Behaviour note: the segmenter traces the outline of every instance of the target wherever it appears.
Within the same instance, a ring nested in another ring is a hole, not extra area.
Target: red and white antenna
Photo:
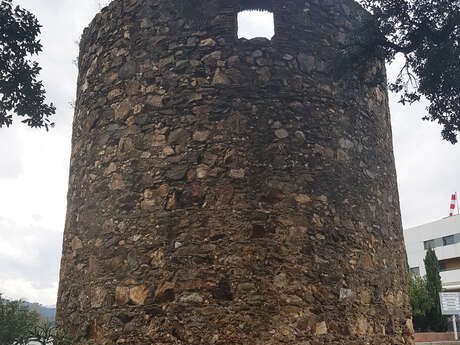
[[[453,213],[457,203],[457,193],[453,194],[452,194],[451,198],[450,211],[449,215],[450,217],[453,216]],[[460,212],[459,208],[457,207],[458,214]]]

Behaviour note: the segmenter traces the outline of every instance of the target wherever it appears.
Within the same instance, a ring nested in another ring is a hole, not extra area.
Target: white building
[[[438,258],[440,266],[440,272],[443,288],[444,290],[460,291],[460,215],[455,215],[437,221],[404,230],[404,236],[409,266],[411,271],[423,277],[426,273],[424,263],[424,259],[426,254],[426,250],[430,247],[434,249]]]

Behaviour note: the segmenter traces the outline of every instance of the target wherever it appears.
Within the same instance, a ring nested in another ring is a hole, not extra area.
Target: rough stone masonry
[[[98,14],[82,36],[79,63],[78,91],[73,129],[70,181],[57,311],[58,325],[68,330],[80,345],[159,344],[267,345],[272,344],[321,345],[329,344],[369,345],[413,344],[412,326],[407,293],[406,270],[383,61],[373,63],[370,68],[345,79],[332,72],[337,51],[366,13],[353,0],[116,0]],[[269,10],[275,14],[275,37],[271,39],[237,39],[237,12],[249,9]]]

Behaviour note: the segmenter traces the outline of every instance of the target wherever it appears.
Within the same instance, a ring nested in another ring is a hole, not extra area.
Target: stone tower
[[[58,304],[58,324],[79,339],[77,344],[163,344],[272,345],[279,344],[313,345],[328,344],[413,344],[408,303],[405,260],[383,62],[375,62],[370,69],[342,79],[332,72],[337,50],[366,13],[351,0],[116,0],[101,12],[84,32],[81,42],[77,103],[73,131],[70,182]],[[250,8],[273,11],[276,33],[273,39],[237,39],[237,12]]]

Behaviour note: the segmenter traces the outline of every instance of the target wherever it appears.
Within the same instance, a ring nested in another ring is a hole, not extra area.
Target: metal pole
[[[453,326],[454,334],[454,339],[457,340],[458,340],[457,328],[456,323],[456,317],[455,313],[452,317]]]

